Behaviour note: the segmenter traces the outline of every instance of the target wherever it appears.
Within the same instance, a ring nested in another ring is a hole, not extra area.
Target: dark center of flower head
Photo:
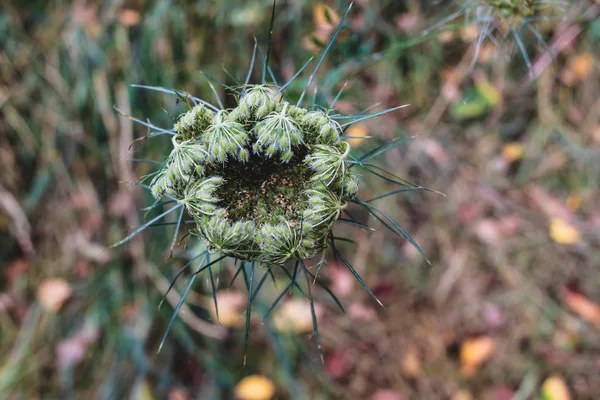
[[[156,197],[167,194],[186,206],[188,211],[195,219],[198,232],[212,249],[242,259],[284,264],[289,259],[307,258],[322,250],[343,207],[357,192],[357,177],[349,172],[346,163],[350,148],[348,143],[340,140],[341,128],[328,115],[320,111],[309,111],[274,99],[271,91],[263,86],[254,86],[244,95],[235,109],[213,113],[200,104],[180,117],[174,129],[178,132],[173,141],[174,148],[163,167],[152,181],[153,191]]]
[[[300,223],[306,203],[303,199],[304,194],[314,172],[303,162],[308,152],[307,146],[299,146],[290,161],[286,163],[274,158],[267,158],[251,153],[247,162],[233,159],[224,164],[208,167],[206,171],[207,175],[218,175],[224,178],[225,183],[215,190],[215,197],[219,199],[218,206],[228,211],[228,217],[232,220],[250,220],[259,226],[265,223],[276,224],[283,218],[289,220],[292,225]]]

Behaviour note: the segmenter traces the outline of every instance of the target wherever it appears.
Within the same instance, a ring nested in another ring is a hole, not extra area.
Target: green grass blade
[[[206,256],[207,252],[203,252],[198,255],[194,257],[179,270],[171,281],[170,285],[166,291],[163,295],[159,303],[158,308],[159,309],[160,309],[166,298],[168,294],[174,286],[179,277],[190,267],[193,262],[202,256]]]
[[[368,211],[372,215],[385,225],[388,229],[409,241],[413,246],[424,258],[429,265],[431,265],[430,260],[426,256],[423,251],[420,247],[414,240],[396,221],[387,214],[378,208],[370,204],[357,199],[359,205],[363,205]],[[376,213],[378,213],[389,222],[389,224],[385,223]]]
[[[280,294],[275,300],[263,316],[263,319],[267,319],[272,311],[291,288],[293,284],[291,282],[289,283],[288,283],[284,289]]]
[[[344,128],[355,123],[370,119],[381,116],[394,111],[400,109],[410,106],[409,104],[405,104],[407,105],[403,105],[387,109],[376,113],[360,116],[347,116],[342,118],[342,119],[351,118],[357,118],[353,120],[340,125],[342,126],[340,127]]]
[[[276,95],[280,93],[298,77],[310,63],[314,58],[315,57],[310,57],[306,63],[291,77],[289,81],[285,83],[282,87],[280,87],[276,93]]]
[[[324,365],[324,361],[318,328],[318,324],[311,289],[311,284],[308,277],[307,269],[303,261],[302,264],[302,269],[303,269],[307,286],[307,291],[309,296],[309,300],[311,311],[312,320],[313,326],[313,330],[315,334],[316,344],[317,342],[317,347],[322,362]]]
[[[251,60],[244,84],[244,94],[246,91],[249,83],[254,67],[257,49],[258,45],[256,41],[255,42],[251,58]]]
[[[374,229],[361,223],[346,219],[342,218],[340,218],[335,222],[339,222],[352,225],[357,226],[364,229],[374,232],[376,230]]]
[[[218,108],[202,99],[192,96],[185,92],[168,89],[161,87],[142,85],[136,84],[132,84],[128,86],[135,88],[139,88],[154,91],[177,95],[178,97],[182,93],[187,96],[191,98],[196,104],[202,104],[214,111],[219,111]]]
[[[217,321],[219,321],[219,314],[217,296],[216,298],[217,290],[217,286],[215,285],[215,281],[213,275],[212,269],[213,268],[209,267],[209,275],[212,293],[213,301],[214,304],[216,317]]]
[[[297,282],[296,281],[297,272],[298,268],[299,262],[296,262],[294,269],[293,274],[290,274],[284,266],[281,266],[281,268],[288,277],[290,279],[292,286],[295,286],[300,292],[303,296],[306,296],[304,292]]]
[[[173,323],[175,320],[179,311],[183,304],[195,280],[199,273],[200,273],[214,264],[227,256],[222,256],[216,260],[207,264],[207,265],[200,267],[202,263],[199,263],[199,269],[192,275],[188,284],[178,303],[170,320],[164,335],[159,346],[158,351],[159,353],[165,341]]]
[[[175,231],[171,245],[169,251],[170,254],[169,257],[172,257],[173,252],[179,232],[183,218],[183,216],[185,208],[182,208],[180,212]]]
[[[164,165],[164,162],[160,162],[158,161],[145,159],[129,158],[125,158],[126,161],[130,161],[142,163],[147,163],[155,165],[160,165],[160,166]]]
[[[329,109],[333,109],[338,100],[343,92],[347,86],[349,82],[347,80],[338,92],[333,100],[329,105]]]
[[[256,287],[256,288],[251,300],[254,301],[254,300],[258,294],[264,283],[269,275],[271,275],[271,270],[273,267],[273,265],[272,265],[268,267],[263,276]]]
[[[149,226],[161,218],[167,215],[178,208],[184,206],[180,204],[175,206],[164,212],[139,228],[122,240],[109,247],[113,248],[117,247],[130,241],[134,237],[136,236]]]
[[[370,289],[354,268],[352,266],[335,247],[336,246],[332,246],[333,250],[337,257],[339,257],[345,265],[354,276],[364,288],[379,305],[383,307],[383,305],[381,302]]]
[[[237,89],[233,87],[228,85],[221,81],[215,78],[215,77],[208,73],[203,71],[198,71],[202,74],[207,78],[209,84],[212,88],[212,84],[211,82],[217,83],[218,84],[224,88],[229,90],[235,93]],[[213,91],[213,92],[219,101],[220,103],[220,100],[217,94]],[[214,91],[214,86],[213,89]]]
[[[309,271],[306,272],[314,279],[314,281],[326,291],[337,305],[343,313],[347,313],[346,312],[341,302],[328,286],[323,283],[316,275],[314,275]]]
[[[271,52],[272,46],[272,37],[274,24],[275,14],[276,0],[273,0],[272,10],[271,15],[268,33],[266,58],[265,56],[262,79],[263,84],[264,83],[267,69],[271,68],[269,64]]]
[[[331,48],[341,29],[353,5],[351,2],[349,6],[337,27],[330,38],[328,43],[322,53],[313,71],[309,77],[308,81],[296,105],[296,106],[300,106],[304,97],[314,78],[325,57]]]
[[[179,311],[184,303],[185,300],[195,280],[197,275],[195,273],[190,280],[186,288],[174,310],[165,332],[159,344],[157,353],[160,352],[165,342],[169,332],[177,316]]]
[[[250,324],[251,312],[251,308],[253,293],[253,280],[255,267],[255,263],[253,262],[251,263],[246,263],[250,265],[250,270],[248,280],[248,299],[246,309],[246,322],[245,327],[244,350],[244,360],[243,365],[246,365],[247,361],[247,356],[249,341]]]
[[[277,87],[279,86],[274,74],[270,66],[267,66],[267,70],[269,74],[269,75],[273,82]],[[259,46],[258,45],[258,50],[263,62],[266,62],[266,57],[262,50],[263,49]],[[265,84],[265,80],[262,80],[262,84]],[[263,74],[264,76],[264,72],[263,70]]]
[[[151,129],[153,129],[164,134],[175,135],[175,131],[162,128],[152,124],[149,120],[149,122],[145,122],[139,119],[127,114],[118,108],[119,107],[113,106],[114,110],[120,115],[125,117],[135,122],[147,127]],[[147,136],[150,137],[150,135]]]
[[[405,138],[397,138],[379,147],[368,153],[359,159],[360,163],[365,162],[378,156],[379,155],[384,153],[388,151],[405,143],[406,142],[415,138],[415,136],[410,136]]]
[[[229,286],[232,287],[236,279],[240,273],[243,269],[243,262],[242,262],[233,276]]]

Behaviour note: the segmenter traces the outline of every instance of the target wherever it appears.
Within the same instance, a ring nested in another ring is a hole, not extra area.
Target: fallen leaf
[[[564,380],[558,375],[554,375],[546,379],[543,384],[541,390],[542,396],[544,400],[570,400],[570,396],[568,388]]]
[[[284,302],[282,306],[277,310],[273,320],[274,325],[279,331],[284,332],[307,333],[313,331],[313,322],[311,306],[309,302],[303,298],[293,298]],[[322,306],[316,302],[314,305],[316,317],[319,319],[323,312]]]
[[[467,378],[472,377],[480,366],[494,354],[495,348],[495,342],[490,336],[482,336],[481,337],[471,338],[463,342],[460,353],[461,371],[462,375]]]
[[[401,364],[402,371],[405,376],[409,378],[415,378],[419,376],[421,372],[421,365],[418,351],[414,346],[410,346],[406,351],[403,356]]]
[[[326,358],[325,369],[330,376],[336,379],[339,379],[345,376],[352,368],[352,364],[347,353],[347,350],[341,349],[335,352]]]
[[[141,19],[140,13],[138,11],[131,9],[125,9],[120,13],[119,18],[119,22],[124,26],[129,27],[137,25],[140,23]]]
[[[494,107],[499,104],[502,96],[499,90],[488,81],[485,79],[478,79],[475,84],[476,89],[486,101],[489,106]]]
[[[373,395],[370,400],[404,400],[407,398],[403,396],[402,396],[391,390],[377,390]]]
[[[569,68],[579,80],[584,80],[589,74],[595,62],[594,57],[591,53],[582,53],[572,58],[569,62]]]
[[[369,133],[365,124],[358,123],[352,125],[345,131],[344,136],[348,136],[346,140],[350,143],[351,147],[356,148],[360,146],[365,140]]]
[[[575,212],[580,208],[582,202],[582,198],[580,194],[578,193],[573,193],[568,196],[568,197],[565,203],[566,206],[570,211]]]
[[[525,147],[524,149],[524,145],[518,142],[513,142],[507,144],[503,146],[502,152],[502,156],[506,161],[510,162],[514,162],[519,160],[523,158]]]
[[[313,19],[317,30],[332,30],[336,28],[340,21],[339,15],[329,6],[323,3],[317,3],[313,8]]]
[[[531,204],[532,208],[541,210],[543,212],[550,218],[559,218],[566,221],[572,221],[574,217],[572,212],[554,196],[537,186],[533,186],[526,187],[525,192]]]
[[[581,236],[579,230],[573,226],[569,224],[563,220],[559,218],[551,218],[549,228],[549,233],[552,239],[556,242],[562,244],[572,244],[576,243],[580,240]]]
[[[458,120],[472,119],[480,117],[484,115],[489,109],[487,101],[483,97],[479,95],[474,95],[470,94],[472,95],[468,95],[461,100],[457,102],[453,105],[451,109],[451,113],[454,118]]]
[[[466,390],[460,390],[452,395],[451,400],[472,400],[472,396],[470,392]]]
[[[247,296],[246,296],[240,292],[223,290],[216,293],[218,313],[218,319],[217,316],[217,311],[215,308],[213,298],[207,299],[208,303],[208,308],[214,320],[219,322],[222,326],[229,327],[239,327],[245,320],[244,311],[247,300]]]
[[[268,400],[272,398],[275,393],[275,387],[273,383],[269,378],[259,375],[252,375],[244,378],[235,386],[235,396],[241,400]]]
[[[153,394],[151,386],[147,379],[143,379],[139,380],[136,380],[133,385],[129,399],[132,400],[154,400],[155,398]]]
[[[66,280],[58,278],[51,278],[53,279],[48,279],[41,283],[37,292],[37,297],[40,304],[46,310],[53,312],[58,312],[64,303],[72,294],[72,289],[70,284]]]
[[[565,287],[562,292],[562,297],[567,306],[584,319],[591,323],[599,329],[600,329],[600,307],[582,294]]]
[[[467,42],[471,42],[476,39],[479,35],[478,29],[476,25],[477,24],[470,24],[460,29],[460,35],[463,41]]]
[[[509,215],[494,219],[483,219],[477,222],[474,226],[474,232],[478,239],[487,244],[494,245],[503,240],[516,234],[518,228],[519,228],[521,221],[519,217],[515,215]]]

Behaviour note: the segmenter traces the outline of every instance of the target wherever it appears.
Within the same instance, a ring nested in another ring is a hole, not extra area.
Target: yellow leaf
[[[495,342],[490,336],[482,336],[480,337],[468,339],[462,344],[460,354],[461,368],[461,372],[463,376],[468,378],[474,375],[479,367],[494,354],[495,348]]]
[[[131,395],[130,394],[129,400],[154,400],[154,397],[152,393],[152,389],[150,385],[147,380],[141,380],[134,384]]]
[[[55,312],[59,311],[63,304],[72,294],[72,289],[70,284],[66,280],[57,278],[48,279],[41,283],[37,292],[37,297],[40,304],[43,308],[49,311]]]
[[[252,375],[244,378],[235,386],[235,397],[241,400],[268,400],[272,398],[275,392],[275,387],[272,381],[266,377],[259,375]]]
[[[480,79],[474,84],[477,90],[486,101],[488,105],[493,107],[497,105],[501,99],[501,95],[500,91],[496,88],[488,81],[484,79]]]
[[[358,123],[352,125],[345,131],[344,136],[348,136],[352,137],[345,139],[350,143],[351,147],[355,148],[359,147],[368,135],[369,133],[365,124]]]
[[[314,6],[313,11],[313,18],[318,30],[319,29],[328,29],[335,28],[339,24],[340,20],[339,16],[332,8],[327,5],[322,3],[319,3]]]
[[[581,195],[578,193],[573,193],[568,196],[568,197],[566,201],[566,206],[570,211],[575,212],[580,208],[582,200]]]
[[[524,152],[524,145],[518,142],[514,142],[504,145],[502,151],[502,156],[506,161],[511,162],[517,161],[523,158]]]
[[[568,388],[565,382],[560,376],[554,375],[545,380],[542,386],[542,396],[544,400],[570,400],[570,396]]]
[[[572,244],[576,243],[580,240],[581,236],[580,232],[573,226],[569,224],[563,220],[559,218],[552,218],[550,222],[549,232],[552,239],[556,242],[562,244]]]
[[[582,294],[568,289],[563,291],[563,300],[571,310],[572,310],[584,319],[593,324],[600,329],[600,307]]]
[[[594,56],[589,53],[583,53],[572,58],[569,63],[569,68],[579,80],[585,79],[589,74],[594,64]]]

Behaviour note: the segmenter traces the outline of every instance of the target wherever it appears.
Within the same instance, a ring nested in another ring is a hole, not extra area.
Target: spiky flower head
[[[171,134],[173,147],[169,155],[149,184],[156,201],[152,208],[172,203],[176,204],[138,228],[114,246],[122,245],[173,211],[178,211],[179,215],[171,245],[173,250],[186,212],[192,219],[185,219],[185,224],[206,243],[206,248],[183,267],[178,276],[198,258],[202,257],[175,309],[179,310],[197,275],[209,268],[214,295],[216,287],[210,267],[228,257],[240,262],[238,272],[244,271],[248,288],[245,344],[247,348],[252,300],[264,282],[265,274],[255,289],[252,285],[255,266],[280,267],[291,279],[283,294],[293,285],[302,290],[296,279],[296,273],[303,273],[312,314],[315,337],[319,341],[309,276],[318,284],[324,285],[318,278],[320,268],[326,261],[325,250],[329,248],[347,267],[372,297],[379,302],[358,274],[337,248],[336,241],[352,239],[335,237],[333,233],[334,223],[340,222],[371,229],[357,221],[345,207],[350,201],[360,207],[394,233],[407,239],[423,254],[421,250],[399,224],[371,202],[404,191],[421,189],[368,161],[402,143],[396,140],[378,147],[360,157],[350,157],[351,148],[342,130],[351,124],[379,116],[403,107],[399,106],[371,114],[346,116],[335,113],[334,106],[341,93],[329,104],[302,106],[304,97],[351,9],[350,5],[327,44],[296,103],[291,105],[284,97],[284,89],[305,69],[311,59],[283,86],[265,84],[266,71],[276,81],[269,65],[270,48],[264,58],[262,84],[248,85],[258,45],[255,46],[245,85],[233,89],[237,104],[231,109],[218,108],[205,101],[186,94],[186,100],[193,99],[194,105],[179,117],[172,129],[164,129],[138,119],[131,119],[163,134]],[[357,197],[359,183],[358,168],[404,188],[364,201]],[[320,253],[319,269],[313,274],[304,261]],[[180,97],[183,93],[156,87],[139,86],[147,89],[173,93]],[[161,346],[175,318],[175,313],[162,340]],[[335,302],[342,307],[334,294],[328,290]],[[343,211],[350,219],[340,218]],[[218,253],[218,257],[211,259],[211,253]],[[164,195],[170,200],[159,202]],[[287,271],[293,264],[293,274]]]
[[[169,194],[186,207],[188,212],[196,221],[196,230],[211,249],[245,260],[278,263],[311,257],[326,247],[327,239],[341,211],[357,192],[356,178],[351,174],[347,164],[351,146],[341,138],[341,126],[322,111],[311,111],[275,99],[273,90],[263,85],[256,85],[247,90],[240,98],[236,108],[213,113],[203,106],[197,106],[180,116],[175,128],[178,133],[173,141],[174,147],[163,169],[152,183],[153,194],[158,197],[170,189]]]

